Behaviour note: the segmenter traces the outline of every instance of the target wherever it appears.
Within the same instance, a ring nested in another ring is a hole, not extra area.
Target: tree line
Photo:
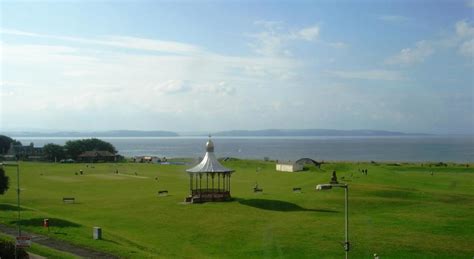
[[[116,155],[117,151],[111,143],[95,138],[89,138],[91,139],[70,140],[65,143],[65,145],[60,145],[51,143],[44,145],[43,150],[44,155],[47,160],[52,161],[58,161],[64,159],[77,159],[80,154],[87,151],[108,151]],[[3,155],[7,153],[10,147],[11,143],[17,145],[22,143],[7,136],[0,135],[0,155]]]
[[[63,159],[69,158],[73,159],[77,159],[79,155],[87,151],[108,151],[116,155],[117,151],[111,143],[95,138],[90,139],[72,140],[66,142],[64,146],[59,145],[50,143],[45,145],[43,148],[43,151],[46,158],[51,161],[57,161]]]

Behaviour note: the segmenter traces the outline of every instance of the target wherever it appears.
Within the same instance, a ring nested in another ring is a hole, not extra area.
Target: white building
[[[295,162],[289,161],[287,162],[277,162],[276,166],[276,170],[279,171],[291,172],[302,171],[303,169],[303,165],[304,164]]]

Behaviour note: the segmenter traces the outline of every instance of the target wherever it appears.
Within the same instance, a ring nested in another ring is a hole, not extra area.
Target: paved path
[[[88,258],[119,258],[116,256],[112,255],[102,252],[97,251],[87,248],[81,247],[68,243],[64,241],[53,239],[49,237],[43,235],[33,234],[28,232],[22,231],[22,235],[27,235],[31,237],[32,242],[57,250],[64,251],[79,257]],[[8,235],[14,238],[17,234],[17,229],[15,228],[0,224],[0,232]]]

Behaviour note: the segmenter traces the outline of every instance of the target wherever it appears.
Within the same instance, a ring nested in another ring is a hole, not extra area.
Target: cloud
[[[397,15],[382,15],[377,18],[385,22],[395,23],[399,23],[406,22],[412,20],[409,17]]]
[[[430,43],[426,41],[420,41],[416,43],[414,48],[407,48],[403,49],[396,55],[388,58],[385,62],[388,64],[409,65],[423,62],[425,59],[433,54],[434,50]]]
[[[154,90],[158,92],[158,93],[169,94],[185,92],[190,90],[192,88],[189,86],[189,82],[186,82],[182,80],[169,80],[165,82],[158,85],[154,87]]]
[[[474,57],[474,39],[471,39],[471,40],[463,42],[460,46],[459,48],[459,52],[463,55],[467,57]]]
[[[375,69],[373,70],[359,70],[353,71],[331,70],[325,71],[330,75],[341,78],[346,79],[356,79],[371,80],[375,80],[392,81],[405,80],[398,72],[389,70],[381,70]]]
[[[455,25],[455,30],[457,35],[460,37],[464,38],[469,37],[473,37],[474,35],[474,28],[471,24],[464,20],[460,21],[458,21]]]
[[[465,20],[460,20],[462,21],[458,21],[455,25],[455,31],[458,38],[460,42],[458,46],[458,52],[462,55],[467,57],[470,58],[474,57],[474,27],[470,23]]]
[[[281,56],[288,57],[292,55],[289,46],[292,43],[300,41],[314,41],[319,38],[320,30],[319,25],[316,25],[305,27],[292,31],[285,28],[283,22],[267,21],[257,21],[253,23],[262,26],[265,30],[255,34],[249,35],[256,41],[250,44],[257,54],[270,57]]]
[[[20,36],[25,36],[38,37],[42,37],[43,35],[35,33],[27,32],[19,30],[9,29],[4,29],[0,28],[0,33],[3,34],[8,34]]]
[[[0,92],[2,99],[2,114],[6,114],[5,120],[19,117],[28,118],[29,123],[62,127],[73,127],[79,129],[93,127],[80,118],[95,116],[99,127],[109,128],[115,125],[123,125],[123,120],[115,118],[116,113],[133,121],[134,128],[144,124],[142,115],[146,113],[147,119],[157,116],[153,121],[166,120],[172,125],[185,125],[190,128],[194,121],[207,118],[211,122],[215,121],[212,117],[230,113],[236,114],[243,110],[250,109],[248,101],[254,97],[254,89],[273,89],[284,86],[283,81],[288,80],[288,75],[298,73],[299,61],[287,57],[254,55],[250,56],[233,56],[204,51],[202,47],[194,45],[192,49],[182,48],[178,41],[172,47],[156,44],[163,41],[147,39],[140,40],[123,36],[98,36],[100,43],[77,37],[69,37],[67,41],[62,37],[48,38],[47,44],[20,44],[14,42],[0,42],[2,69],[2,85]],[[103,46],[117,46],[124,43],[128,49],[148,50],[145,52],[127,51],[123,48],[103,48]],[[45,37],[35,33],[22,32],[21,37]],[[20,110],[15,108],[19,102],[27,102],[29,106]],[[206,109],[206,114],[194,115],[198,110]],[[68,114],[67,118],[61,118],[57,111]],[[170,51],[161,53],[162,49]],[[191,114],[196,118],[189,119]],[[160,53],[150,53],[156,50]],[[16,82],[14,87],[10,82]],[[35,120],[42,116],[42,120]]]
[[[312,41],[318,38],[320,31],[320,30],[319,26],[315,25],[313,26],[304,28],[299,30],[296,35],[297,38],[300,39],[308,41]]]
[[[286,40],[283,36],[271,31],[265,31],[260,33],[252,35],[256,39],[256,43],[250,44],[254,49],[256,53],[265,56],[281,56],[279,55],[289,56],[290,52],[285,48],[284,44]]]
[[[11,29],[0,29],[0,34],[6,34],[29,37],[45,38],[49,39],[67,41],[84,44],[98,45],[141,50],[162,52],[167,53],[189,53],[202,51],[200,48],[194,45],[190,44],[172,41],[155,40],[137,37],[119,36],[106,36],[93,39],[77,37],[60,36],[54,35],[33,33]]]

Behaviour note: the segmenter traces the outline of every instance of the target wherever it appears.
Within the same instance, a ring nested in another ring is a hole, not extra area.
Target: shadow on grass
[[[80,227],[81,225],[65,220],[57,218],[49,218],[49,226],[52,227],[60,228],[71,227]],[[43,226],[43,222],[44,218],[31,218],[33,219],[28,219],[20,220],[20,224],[24,226]],[[18,223],[16,222],[18,221],[12,221],[9,223],[14,224]]]
[[[261,199],[242,199],[238,198],[236,199],[240,204],[260,209],[267,210],[287,212],[306,211],[319,212],[323,212],[336,213],[337,211],[321,209],[307,209],[300,206],[296,204],[284,201],[275,200]]]
[[[5,204],[0,204],[0,211],[17,211],[17,206],[13,205]],[[26,211],[30,209],[26,209],[22,207],[20,207],[20,211]]]

